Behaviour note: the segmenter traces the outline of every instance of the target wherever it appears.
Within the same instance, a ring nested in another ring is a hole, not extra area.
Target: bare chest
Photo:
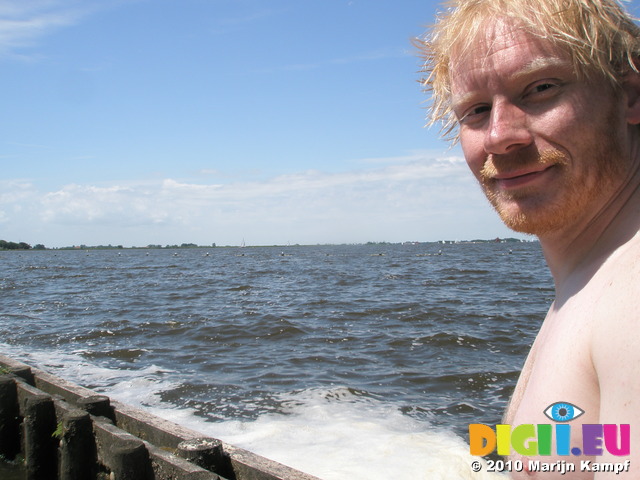
[[[514,427],[518,425],[550,425],[551,434],[545,440],[549,445],[548,451],[541,455],[524,456],[512,451],[513,458],[522,460],[526,467],[530,460],[548,464],[559,462],[578,462],[585,457],[573,455],[582,444],[581,423],[598,423],[599,409],[599,392],[597,378],[591,361],[590,350],[591,333],[587,312],[567,308],[558,314],[551,310],[537,338],[527,359],[503,422]],[[559,413],[581,417],[575,422],[554,420]],[[575,407],[572,412],[562,411],[560,404],[568,404]],[[519,478],[537,478],[534,472],[529,473],[523,472]],[[545,472],[542,478],[549,479],[555,478],[553,473]],[[557,478],[567,478],[559,469]],[[583,478],[577,475],[570,478]]]

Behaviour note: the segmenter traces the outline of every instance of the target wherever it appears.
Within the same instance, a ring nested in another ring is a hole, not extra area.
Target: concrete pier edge
[[[61,466],[58,470],[61,478],[74,478],[73,471],[86,471],[87,465],[74,467],[71,452],[78,447],[70,446],[72,436],[70,429],[83,424],[83,414],[89,414],[93,432],[92,440],[85,447],[95,455],[93,471],[110,472],[117,480],[130,478],[156,480],[318,480],[321,479],[297,470],[153,415],[143,410],[117,401],[4,355],[0,354],[0,373],[3,377],[4,390],[10,392],[6,377],[14,378],[17,389],[18,411],[24,428],[25,423],[33,422],[33,415],[27,420],[27,403],[33,411],[34,402],[47,411],[48,400],[52,402],[58,431],[54,442],[60,450]],[[14,450],[26,453],[24,432],[19,447],[15,445]],[[45,430],[51,429],[51,418],[47,418]],[[10,412],[13,407],[9,403],[1,407]],[[86,461],[86,455],[82,455],[82,461]],[[13,398],[10,393],[5,397]]]

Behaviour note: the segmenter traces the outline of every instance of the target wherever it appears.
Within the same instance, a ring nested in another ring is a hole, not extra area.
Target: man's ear
[[[626,97],[627,107],[626,118],[629,125],[636,125],[640,124],[640,73],[634,70],[630,70],[625,75],[622,82],[622,87]]]

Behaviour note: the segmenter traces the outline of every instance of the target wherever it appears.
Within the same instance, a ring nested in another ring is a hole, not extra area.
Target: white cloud
[[[486,238],[505,235],[507,231],[490,209],[461,158],[432,158],[408,156],[403,164],[398,158],[383,166],[340,173],[309,171],[279,176],[260,182],[243,182],[224,184],[198,184],[168,179],[153,183],[101,186],[71,184],[50,192],[38,192],[32,185],[22,182],[2,182],[0,201],[0,220],[7,240],[58,246],[77,244],[115,244],[134,245],[187,243],[210,244],[239,244],[244,237],[249,244],[325,243]]]
[[[27,181],[17,180],[5,180],[7,181],[0,180],[0,209],[4,205],[18,203],[31,196],[35,190],[33,185]]]
[[[18,58],[29,58],[19,52],[24,49],[36,45],[42,38],[58,29],[75,25],[83,18],[97,9],[99,5],[83,0],[3,0],[0,4],[0,56],[8,56]],[[99,7],[103,9],[105,5],[103,2]]]

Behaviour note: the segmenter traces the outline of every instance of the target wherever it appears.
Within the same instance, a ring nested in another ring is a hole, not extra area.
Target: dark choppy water
[[[325,478],[422,478],[424,471],[439,471],[446,478],[443,452],[463,450],[468,423],[498,423],[533,338],[553,297],[552,283],[537,243],[391,245],[140,250],[0,252],[0,351],[123,401],[139,405],[172,420]]]

